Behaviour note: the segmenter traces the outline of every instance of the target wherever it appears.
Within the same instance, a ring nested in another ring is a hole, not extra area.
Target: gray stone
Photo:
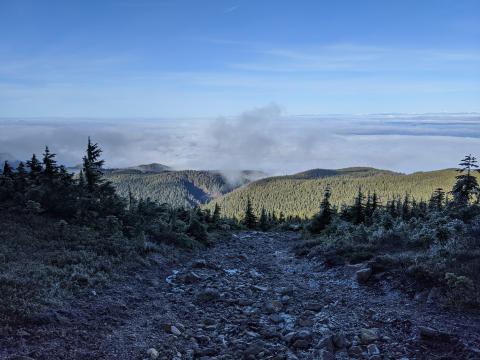
[[[316,346],[317,348],[326,350],[329,352],[333,352],[334,350],[334,346],[332,338],[332,336],[324,336],[323,338],[319,340],[318,344]]]
[[[310,341],[308,341],[303,339],[299,339],[294,341],[292,346],[297,349],[308,349],[310,346]]]
[[[244,356],[256,356],[261,353],[266,351],[265,347],[265,343],[262,341],[258,341],[253,344],[250,345],[244,352]]]
[[[423,326],[419,326],[418,329],[418,333],[423,340],[428,340],[447,341],[451,338],[450,334],[443,332],[437,330],[429,327]]]
[[[159,357],[159,353],[155,348],[151,348],[147,350],[147,354],[150,358],[150,359],[154,360],[158,358]]]
[[[360,339],[362,344],[369,344],[377,340],[378,340],[379,336],[378,335],[378,329],[374,328],[370,328],[372,329],[361,329],[360,332]]]
[[[372,356],[379,355],[380,353],[380,351],[378,347],[374,344],[371,344],[367,346],[367,350],[369,355]]]
[[[347,346],[347,342],[345,336],[342,332],[340,332],[334,335],[333,336],[332,340],[335,347],[341,349],[345,348]]]
[[[333,353],[329,351],[325,350],[321,350],[316,360],[335,360],[335,357]]]
[[[178,336],[180,336],[182,333],[181,332],[176,326],[172,325],[170,328],[170,332],[175,335]]]
[[[203,302],[214,301],[219,299],[220,297],[220,295],[218,291],[212,288],[206,288],[206,289],[198,293],[196,298],[197,298],[198,301]]]
[[[200,282],[202,279],[200,276],[193,272],[190,272],[183,276],[183,283],[188,284],[192,284]]]
[[[372,274],[372,269],[370,268],[367,268],[363,269],[356,271],[355,275],[358,283],[366,283],[371,276]]]

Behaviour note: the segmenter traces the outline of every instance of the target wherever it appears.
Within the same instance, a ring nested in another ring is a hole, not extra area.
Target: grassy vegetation
[[[480,307],[480,187],[474,170],[476,166],[475,158],[467,157],[461,162],[462,172],[457,172],[451,194],[451,199],[447,199],[444,191],[437,189],[431,196],[428,202],[416,202],[407,197],[389,202],[383,206],[377,202],[375,195],[365,196],[359,190],[351,206],[343,206],[339,212],[330,202],[331,194],[328,188],[325,192],[320,210],[305,228],[304,239],[297,247],[297,254],[320,258],[328,265],[367,262],[374,274],[395,273],[401,278],[408,278],[414,281],[418,288],[437,288],[442,295],[438,301],[447,305],[474,307]]]
[[[263,207],[270,212],[274,211],[277,215],[282,211],[286,218],[290,216],[311,217],[317,213],[326,187],[329,185],[332,191],[331,203],[339,207],[344,204],[351,204],[360,186],[365,194],[376,192],[380,200],[384,205],[387,201],[399,196],[403,198],[407,193],[418,201],[429,199],[432,193],[436,188],[451,189],[455,181],[455,170],[444,170],[428,172],[422,172],[406,175],[380,170],[359,168],[336,171],[332,170],[313,170],[296,175],[273,177],[260,180],[213,200],[203,207],[211,210],[216,204],[220,205],[224,214],[229,217],[242,218],[248,199],[251,199],[254,213],[259,216]]]
[[[1,225],[0,232],[0,293],[0,322],[26,320],[44,308],[59,300],[67,293],[88,287],[94,288],[103,284],[110,278],[118,266],[128,259],[129,263],[139,261],[143,243],[125,238],[121,232],[106,235],[90,228],[39,215],[19,208],[15,209],[9,204],[2,204],[0,208]]]
[[[89,142],[81,174],[76,179],[61,166],[57,166],[54,155],[47,148],[41,161],[34,156],[28,161],[26,166],[21,162],[15,171],[6,162],[0,175],[0,294],[0,323],[32,320],[45,308],[61,300],[64,295],[74,293],[81,289],[96,289],[122,272],[122,268],[144,264],[144,254],[161,251],[165,245],[190,248],[208,245],[212,239],[210,233],[222,225],[218,213],[211,216],[206,210],[177,208],[147,200],[120,197],[109,182],[105,181],[102,172],[103,161],[99,159],[101,151],[98,146]]]

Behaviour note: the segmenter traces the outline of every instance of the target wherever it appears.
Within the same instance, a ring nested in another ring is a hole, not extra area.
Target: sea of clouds
[[[262,170],[272,174],[286,174],[313,168],[340,168],[350,166],[367,166],[409,172],[455,167],[464,154],[471,153],[480,156],[480,114],[380,114],[358,115],[289,115],[275,104],[243,112],[235,117],[221,117],[213,119],[96,119],[76,118],[0,119],[0,153],[9,153],[12,157],[22,160],[30,157],[32,153],[41,153],[46,144],[57,154],[60,162],[72,166],[80,163],[89,136],[103,148],[107,167],[122,167],[155,162],[165,164],[178,169],[215,169],[229,171],[244,169]]]

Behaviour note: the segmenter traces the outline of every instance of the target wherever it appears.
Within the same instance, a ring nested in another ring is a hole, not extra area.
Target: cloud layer
[[[109,167],[129,166],[143,163],[158,162],[178,168],[234,170],[245,169],[256,169],[278,174],[290,173],[311,168],[337,168],[349,166],[371,166],[407,172],[453,167],[465,153],[474,153],[480,149],[480,114],[427,114],[321,115],[290,116],[277,105],[270,105],[244,112],[237,116],[212,119],[131,119],[111,120],[89,119],[0,119],[0,152],[8,152],[20,159],[25,159],[33,153],[41,153],[46,144],[57,153],[60,161],[72,166],[80,162],[88,135],[101,144]]]

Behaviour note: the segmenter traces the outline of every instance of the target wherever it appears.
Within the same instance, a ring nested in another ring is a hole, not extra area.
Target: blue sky
[[[275,103],[288,114],[465,112],[480,112],[480,1],[457,0],[337,1],[180,0],[53,1],[0,0],[0,117],[210,117],[236,115],[246,110]]]

